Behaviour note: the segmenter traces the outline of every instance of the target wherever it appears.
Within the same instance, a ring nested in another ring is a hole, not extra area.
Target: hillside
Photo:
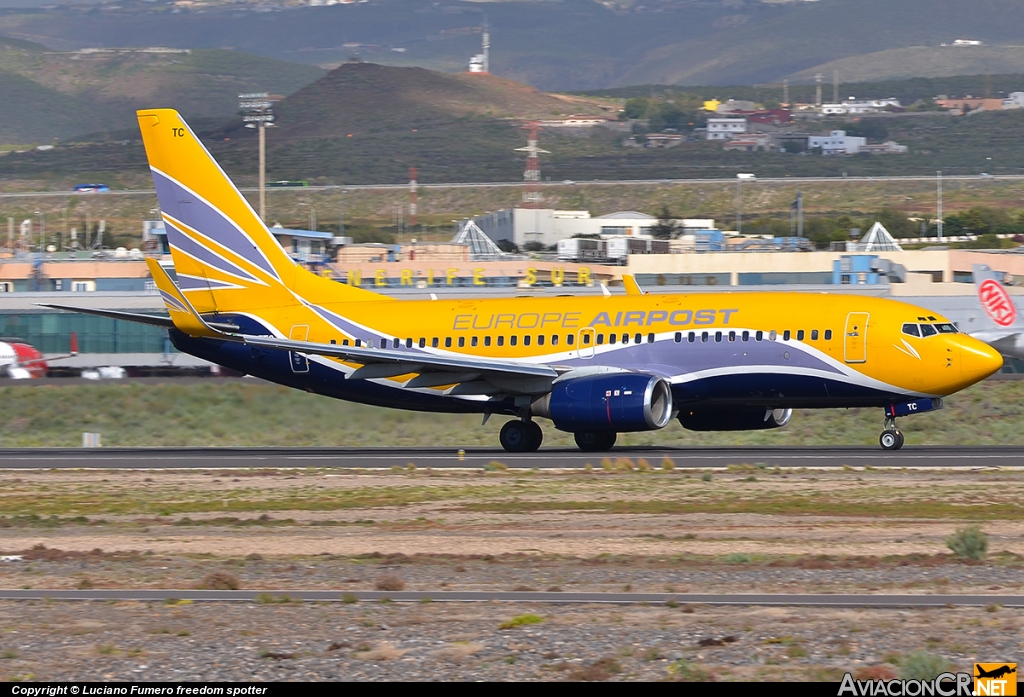
[[[237,93],[258,90],[286,95],[322,76],[324,71],[313,66],[289,63],[275,59],[219,49],[171,53],[113,53],[49,52],[42,46],[23,41],[0,39],[0,126],[0,143],[42,142],[102,130],[114,131],[134,126],[134,110],[153,106],[173,106],[190,118],[227,117],[237,112]]]
[[[351,133],[357,134],[443,125],[461,118],[479,117],[488,120],[550,118],[578,113],[603,113],[614,118],[620,108],[616,101],[548,94],[527,85],[491,75],[462,73],[448,74],[417,68],[399,68],[359,62],[344,64],[324,77],[289,96],[276,107],[279,129],[274,136],[286,139],[325,137],[346,137]]]
[[[354,63],[344,65],[285,99],[278,107],[279,125],[267,134],[268,177],[336,184],[402,183],[407,180],[409,166],[416,166],[422,182],[522,181],[526,133],[521,129],[522,118],[598,110],[603,100],[570,101],[495,77],[444,74],[418,69]],[[540,158],[543,177],[550,181],[731,177],[738,171],[773,177],[911,174],[931,175],[939,169],[948,174],[1020,174],[1024,157],[1024,141],[1014,135],[1024,131],[1024,109],[957,117],[939,113],[872,118],[861,123],[821,122],[811,128],[819,134],[834,128],[871,129],[871,140],[893,139],[911,147],[908,156],[820,157],[781,153],[724,152],[719,144],[706,141],[686,142],[667,150],[622,147],[623,134],[603,127],[583,132],[551,128],[540,133],[540,147],[551,152]],[[91,178],[145,176],[145,158],[135,127],[95,142],[85,138],[46,152],[13,153],[0,157],[0,178]],[[226,170],[242,184],[254,184],[257,167],[257,133],[236,118],[195,120],[191,123]],[[979,85],[979,76],[887,83],[893,94],[953,85]],[[993,76],[995,85],[1013,84],[1014,76]],[[743,96],[759,88],[745,87],[733,90]]]
[[[491,27],[492,67],[495,74],[549,90],[576,90],[635,84],[756,84],[803,78],[834,67],[850,74],[847,79],[882,80],[914,74],[927,76],[1019,71],[1020,26],[1024,26],[1024,4],[1017,0],[828,0],[780,3],[757,0],[666,0],[624,1],[562,0],[554,2],[461,2],[457,0],[389,0],[324,7],[277,6],[276,12],[258,11],[255,3],[203,7],[202,12],[132,0],[101,8],[73,6],[0,13],[0,34],[41,42],[54,49],[139,45],[215,49],[226,47],[294,62],[334,67],[356,54],[378,63],[460,72],[480,46],[479,28],[486,14]],[[984,51],[923,54],[959,37],[985,41]]]
[[[931,78],[975,74],[979,75],[990,74],[1024,73],[1024,46],[1005,45],[1001,46],[976,46],[914,47],[891,49],[844,58],[824,63],[790,75],[793,81],[812,82],[815,74],[820,73],[830,80],[836,70],[843,81],[873,81],[886,79]],[[1024,82],[1020,82],[1017,89],[1024,89]]]

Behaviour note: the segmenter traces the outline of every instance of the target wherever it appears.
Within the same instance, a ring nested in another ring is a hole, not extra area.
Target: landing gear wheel
[[[578,432],[574,433],[574,438],[577,445],[580,449],[586,452],[592,452],[605,451],[611,449],[615,442],[617,434],[613,431],[592,431],[590,432]]]
[[[538,450],[543,441],[543,432],[540,426],[535,421],[525,422],[530,436],[530,442],[528,447],[523,451],[528,452],[533,452]]]
[[[898,450],[902,444],[902,435],[899,431],[893,430],[884,430],[879,437],[879,443],[884,450]]]
[[[499,441],[504,450],[508,452],[524,452],[528,451],[533,439],[529,423],[518,420],[513,420],[504,424],[499,433]]]
[[[895,432],[898,437],[898,443],[895,449],[899,450],[903,447],[905,440],[904,433],[903,435],[901,431],[897,430]]]

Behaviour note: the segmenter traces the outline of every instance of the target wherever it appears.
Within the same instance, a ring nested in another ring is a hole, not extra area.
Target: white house
[[[808,136],[808,149],[820,148],[823,155],[856,154],[862,146],[866,145],[866,138],[862,137],[847,136],[845,130],[834,130],[827,136]]]
[[[709,118],[707,121],[707,133],[706,138],[709,140],[728,140],[736,135],[746,133],[747,129],[747,120],[744,118]]]
[[[1024,108],[1024,92],[1011,92],[1003,101],[1003,109],[1009,109]]]

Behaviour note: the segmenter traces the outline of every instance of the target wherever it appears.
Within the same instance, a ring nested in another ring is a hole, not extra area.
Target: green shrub
[[[509,629],[527,625],[538,624],[543,622],[544,618],[535,614],[524,614],[515,617],[508,621],[504,622],[499,625],[499,629]]]
[[[949,669],[949,663],[944,657],[921,650],[905,655],[900,662],[900,675],[903,679],[914,680],[932,680]]]
[[[967,527],[957,529],[954,534],[946,538],[946,544],[957,556],[965,559],[984,560],[988,549],[988,537],[981,529],[979,525],[975,524]]]

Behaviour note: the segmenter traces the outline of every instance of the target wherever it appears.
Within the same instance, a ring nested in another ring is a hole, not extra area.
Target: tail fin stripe
[[[160,289],[160,294],[165,303],[172,309],[188,314],[189,310],[171,294]]]
[[[199,290],[208,291],[214,289],[243,289],[244,287],[238,285],[220,281],[192,276],[179,273],[177,276],[177,284],[180,290],[184,291],[195,290]]]
[[[201,262],[206,264],[218,270],[241,279],[255,282],[259,282],[254,276],[201,244],[169,222],[172,218],[165,214],[165,227],[170,245]]]
[[[271,263],[248,235],[226,215],[203,198],[154,168],[151,168],[159,201],[162,209],[194,230],[200,231],[215,242],[257,266],[276,280],[280,280]]]

